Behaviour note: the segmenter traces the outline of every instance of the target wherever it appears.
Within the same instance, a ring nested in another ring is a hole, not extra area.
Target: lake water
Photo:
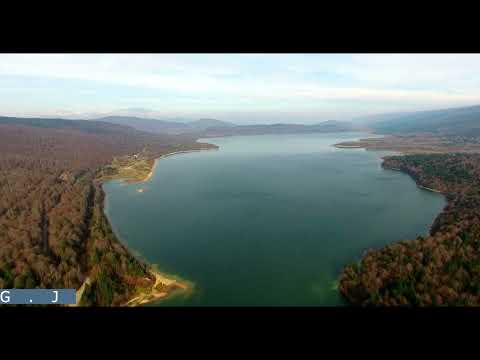
[[[331,144],[370,136],[358,133],[335,133],[330,134],[272,135],[228,137],[202,140],[221,146],[219,150],[182,154],[158,160],[154,175],[149,182],[128,185],[119,181],[108,182],[104,187],[107,196],[106,213],[117,235],[128,247],[165,272],[177,275],[195,283],[195,290],[191,296],[177,296],[158,305],[345,305],[336,288],[336,280],[344,265],[359,260],[365,249],[382,247],[393,242],[427,234],[431,223],[446,203],[443,196],[417,188],[413,180],[407,174],[381,169],[381,157],[387,152],[372,152],[361,149],[336,149]],[[143,193],[136,192],[140,188],[146,189]]]

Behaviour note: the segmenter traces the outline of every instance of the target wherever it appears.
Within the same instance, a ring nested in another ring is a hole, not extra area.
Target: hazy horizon
[[[480,82],[472,75],[480,72],[480,55],[476,54],[20,54],[1,54],[0,59],[0,103],[2,116],[49,117],[89,119],[112,115],[133,116],[166,120],[213,118],[239,124],[270,123],[316,123],[330,120],[347,121],[360,117],[378,114],[442,109],[480,104]]]

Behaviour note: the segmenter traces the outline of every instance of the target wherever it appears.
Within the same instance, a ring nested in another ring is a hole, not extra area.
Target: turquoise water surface
[[[381,169],[381,157],[389,153],[371,152],[361,149],[338,149],[330,146],[337,142],[358,139],[369,135],[357,133],[242,136],[200,140],[218,145],[220,150],[182,154],[159,160],[152,178],[148,182],[128,185],[117,180],[103,185],[107,196],[106,213],[117,235],[134,251],[164,271],[194,282],[195,290],[191,296],[175,297],[159,304],[174,305],[344,305],[343,300],[336,289],[336,280],[343,266],[359,259],[366,249],[380,247],[398,240],[409,239],[427,233],[432,222],[445,204],[443,196],[417,188],[413,180],[407,174]],[[137,193],[138,188],[146,189],[144,193]]]

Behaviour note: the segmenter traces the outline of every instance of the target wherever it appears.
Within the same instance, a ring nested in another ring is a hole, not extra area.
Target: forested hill
[[[98,134],[126,133],[132,133],[136,131],[133,128],[114,124],[108,122],[98,121],[71,120],[56,118],[28,118],[6,117],[0,117],[0,124],[6,124],[39,128],[62,130],[77,130],[82,132]]]
[[[129,126],[139,130],[162,134],[184,135],[198,138],[205,137],[244,135],[279,134],[305,133],[324,132],[350,131],[355,130],[350,122],[328,121],[310,125],[300,124],[269,124],[239,125],[224,121],[215,119],[200,119],[195,121],[185,122],[166,121],[153,119],[119,116],[111,116],[98,119],[102,122],[107,122]]]
[[[480,154],[434,154],[425,155],[394,156],[385,158],[383,166],[388,169],[401,170],[411,175],[420,186],[446,193],[448,204],[434,222],[431,228],[430,236],[404,241],[376,250],[370,250],[359,263],[355,263],[346,267],[341,275],[339,289],[352,304],[384,306],[411,305],[427,306],[436,305],[465,306],[480,306]]]
[[[0,288],[79,288],[88,277],[90,282],[82,299],[84,305],[112,305],[124,303],[139,286],[147,286],[154,281],[146,266],[133,257],[116,239],[103,213],[104,194],[98,179],[99,171],[117,157],[141,153],[144,158],[154,158],[176,149],[180,144],[184,148],[196,148],[200,145],[191,140],[142,132],[126,127],[105,123],[77,120],[0,118]]]
[[[228,127],[234,125],[227,122],[213,119],[202,119],[194,121],[186,122],[169,121],[154,119],[123,116],[110,116],[97,119],[97,121],[106,122],[114,124],[124,125],[135,128],[135,129],[159,134],[171,134],[175,135],[200,132],[210,127],[217,126]]]
[[[270,124],[226,126],[220,126],[210,127],[203,130],[202,135],[204,137],[230,136],[237,135],[251,135],[274,134],[284,134],[307,133],[323,133],[334,132],[353,131],[354,129],[350,123],[337,121],[326,121],[321,123],[309,125],[299,124]]]
[[[436,110],[432,111],[411,112],[411,113],[374,116],[369,119],[367,118],[361,119],[363,123],[367,124],[369,127],[379,133],[386,134],[432,133],[438,135],[480,136],[480,105],[475,106]]]

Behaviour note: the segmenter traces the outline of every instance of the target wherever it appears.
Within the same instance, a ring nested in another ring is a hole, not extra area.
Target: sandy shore
[[[172,296],[172,295],[182,293],[188,294],[194,290],[194,283],[182,279],[178,279],[173,276],[164,274],[154,269],[150,268],[149,272],[155,277],[155,282],[150,288],[139,289],[133,298],[119,306],[139,306]],[[120,180],[124,185],[137,183],[148,182],[153,176],[155,172],[158,160],[174,155],[186,153],[213,150],[218,150],[218,146],[214,148],[196,149],[171,152],[164,154],[155,159],[147,176],[143,179],[135,177],[122,177],[119,175],[96,179],[102,186],[104,181],[116,180]],[[76,292],[76,304],[66,305],[73,307],[80,306],[80,300],[84,292],[86,285],[91,285],[91,279],[87,277],[83,284]],[[147,190],[144,188],[138,188],[137,193],[143,193]],[[118,233],[112,228],[116,238],[119,239]],[[104,204],[102,204],[102,211],[104,211]]]
[[[157,160],[159,160],[162,158],[169,157],[178,154],[188,153],[199,152],[207,151],[218,150],[217,148],[211,148],[207,149],[197,149],[178,151],[174,152],[165,154],[159,157]]]
[[[362,148],[362,146],[358,145],[346,145],[334,144],[333,146],[337,148]]]
[[[185,292],[193,290],[193,285],[172,278],[155,270],[149,270],[155,277],[155,282],[151,288],[146,290],[142,291],[133,298],[123,305],[132,307],[144,305],[148,303],[154,302],[166,298],[174,293],[176,293],[179,291]]]
[[[435,189],[430,188],[420,185],[418,185],[419,188],[433,192],[434,192],[438,193],[443,194],[443,192]]]
[[[144,290],[128,301],[124,306],[140,306],[152,302],[158,301],[159,299],[163,299],[169,296],[173,293],[177,293],[178,291],[187,292],[193,290],[193,284],[177,280],[170,277],[155,270],[151,269],[150,271],[155,277],[155,283],[150,289]],[[165,154],[155,159],[154,163],[151,170],[144,180],[139,181],[141,182],[146,182],[150,180],[155,172],[158,161],[164,158],[180,154],[213,150],[218,150],[216,149],[198,149],[196,150],[190,150],[178,151]],[[144,192],[144,189],[138,189],[137,192]]]
[[[194,285],[190,282],[176,279],[172,276],[167,275],[150,268],[149,272],[155,276],[155,281],[151,288],[143,289],[132,298],[120,306],[141,306],[145,304],[157,301],[168,297],[175,293],[183,292],[187,293],[193,291]],[[196,149],[172,152],[170,153],[164,154],[156,158],[150,171],[146,177],[142,180],[134,180],[128,182],[132,183],[140,183],[149,181],[155,172],[158,161],[164,158],[179,154],[203,151],[218,150],[218,148],[212,148],[210,149]],[[86,284],[89,280],[88,278],[77,292],[77,305],[72,306],[78,306]],[[136,192],[143,193],[146,189],[140,188]]]
[[[166,298],[174,293],[192,291],[193,289],[193,285],[170,277],[155,270],[151,269],[150,271],[155,277],[155,281],[151,288],[142,291],[135,295],[135,297],[131,299],[126,303],[120,306],[128,306],[132,307],[144,305],[148,303],[157,301]],[[87,277],[81,287],[76,292],[76,304],[70,304],[65,306],[70,307],[79,307],[81,298],[83,294],[86,285],[91,285],[91,280]]]
[[[141,181],[142,182],[146,182],[150,180],[154,173],[157,163],[157,159],[155,160],[150,172],[149,173],[146,177],[146,178]]]
[[[165,154],[155,159],[154,164],[152,167],[151,171],[149,173],[146,178],[139,182],[145,182],[149,181],[152,177],[155,171],[157,164],[158,161],[164,158],[179,154],[196,152],[205,151],[218,150],[216,149],[197,149],[193,150],[190,150],[178,151]]]

